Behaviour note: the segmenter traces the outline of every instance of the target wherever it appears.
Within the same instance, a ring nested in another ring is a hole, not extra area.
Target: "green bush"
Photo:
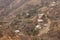
[[[27,35],[31,35],[34,36],[38,34],[39,32],[39,30],[35,30],[34,27],[30,28],[26,27],[28,28],[24,27],[23,29],[23,33]]]
[[[31,20],[27,20],[27,23],[33,23],[33,21]]]
[[[19,14],[15,16],[19,19],[21,19],[21,15]]]
[[[34,16],[37,12],[34,8],[33,10],[29,10],[28,13],[31,15],[29,16]]]
[[[0,30],[0,38],[3,37],[3,33],[2,35],[3,31]]]

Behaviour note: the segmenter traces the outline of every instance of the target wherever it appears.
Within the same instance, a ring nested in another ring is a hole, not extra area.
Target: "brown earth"
[[[0,0],[0,40],[60,40],[60,0]],[[46,15],[48,23],[48,26],[43,28],[44,29],[39,30],[39,33],[35,35],[32,33],[31,34],[33,35],[28,34],[29,31],[31,31],[32,28],[33,30],[37,23],[37,15],[38,13],[42,13],[42,12]],[[19,29],[23,34],[24,35],[19,35],[19,33],[17,33],[13,32],[17,29]],[[26,17],[25,15],[28,11],[29,12],[31,16]],[[55,6],[51,6],[52,1],[53,2],[57,2],[53,5]],[[35,12],[30,11],[32,10]],[[27,31],[28,31],[28,32],[24,32]],[[36,9],[36,13],[35,11]]]

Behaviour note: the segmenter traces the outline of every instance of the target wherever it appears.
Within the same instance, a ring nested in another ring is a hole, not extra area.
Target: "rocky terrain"
[[[60,0],[0,0],[0,40],[60,40]]]

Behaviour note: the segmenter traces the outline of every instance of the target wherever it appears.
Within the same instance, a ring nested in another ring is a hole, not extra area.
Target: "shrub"
[[[31,20],[27,20],[27,23],[33,23],[33,21]]]
[[[3,31],[0,30],[0,38],[3,37],[3,33],[2,35]]]

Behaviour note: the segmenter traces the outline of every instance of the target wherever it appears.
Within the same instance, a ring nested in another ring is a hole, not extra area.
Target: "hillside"
[[[59,36],[60,32],[60,0],[0,0],[0,40],[60,40],[60,34]]]

